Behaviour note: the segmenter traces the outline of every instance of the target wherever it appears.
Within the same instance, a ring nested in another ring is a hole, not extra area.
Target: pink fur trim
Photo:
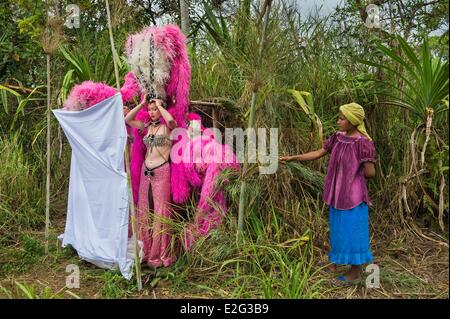
[[[113,96],[117,93],[116,89],[103,83],[101,83],[90,81],[85,81],[80,84],[74,86],[71,91],[65,103],[64,109],[71,111],[79,111],[90,107],[108,98]],[[122,100],[124,104],[130,102],[133,98],[139,94],[139,87],[133,73],[129,72],[125,77],[125,80],[120,92],[122,96]]]
[[[89,108],[98,103],[106,99],[115,95],[117,91],[113,88],[103,83],[98,83],[91,81],[85,81],[80,84],[74,86],[69,95],[65,103],[64,109],[71,111],[78,111]]]
[[[122,96],[123,102],[125,104],[132,101],[133,99],[134,98],[139,96],[140,90],[139,85],[135,76],[132,72],[129,72],[125,75],[124,80],[125,80],[123,85],[120,91]]]

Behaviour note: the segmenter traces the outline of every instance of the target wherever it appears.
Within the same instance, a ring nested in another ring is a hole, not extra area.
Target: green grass
[[[44,247],[42,243],[34,237],[26,234],[24,234],[20,237],[19,248],[15,247],[9,247],[2,249],[1,254],[0,252],[2,262],[0,262],[0,274],[17,273],[23,273],[27,271],[29,267],[40,261],[44,255]]]
[[[290,238],[284,234],[287,229],[282,217],[272,210],[270,224],[265,224],[267,216],[259,216],[254,212],[249,214],[243,244],[238,246],[236,242],[235,232],[236,228],[236,217],[228,215],[222,225],[197,242],[190,253],[182,256],[172,268],[175,274],[172,284],[173,292],[189,290],[208,296],[228,298],[316,298],[320,296],[320,286],[322,282],[319,275],[313,268],[315,262],[314,251],[312,243],[312,234],[308,231],[298,237]]]
[[[35,227],[41,225],[44,220],[43,214],[40,213],[43,211],[43,192],[42,182],[36,173],[37,169],[29,160],[22,148],[22,142],[19,134],[12,134],[8,137],[0,137],[0,160],[2,164],[2,168],[0,171],[0,246],[12,238],[11,235],[15,234],[14,230],[21,226],[26,227]]]
[[[7,298],[12,299],[60,299],[64,297],[60,292],[53,292],[51,288],[47,287],[41,288],[34,285],[30,285],[16,281],[15,282],[15,289],[8,289],[0,285],[0,296],[3,295]]]
[[[411,274],[406,271],[395,271],[388,269],[381,269],[380,272],[380,281],[382,285],[388,285],[397,287],[400,290],[406,292],[418,292],[422,291],[429,286],[427,283],[422,280],[417,276]]]
[[[126,297],[132,290],[136,290],[134,283],[126,280],[120,273],[110,271],[106,271],[101,277],[102,281],[104,282],[103,286],[101,290],[101,297],[108,299],[117,299]]]

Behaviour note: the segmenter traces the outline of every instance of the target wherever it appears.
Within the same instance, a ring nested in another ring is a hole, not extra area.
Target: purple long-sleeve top
[[[324,187],[323,198],[326,204],[341,210],[348,210],[357,206],[362,202],[366,202],[369,206],[373,205],[368,194],[367,184],[364,172],[363,162],[376,162],[376,153],[374,143],[366,137],[362,135],[355,137],[346,136],[345,133],[338,131],[329,137],[324,144],[324,149],[331,154],[329,159]]]

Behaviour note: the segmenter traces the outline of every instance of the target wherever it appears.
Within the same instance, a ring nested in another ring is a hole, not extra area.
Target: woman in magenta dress
[[[139,197],[136,214],[137,218],[137,231],[138,239],[142,241],[144,246],[144,258],[151,267],[170,266],[176,260],[171,248],[172,235],[166,221],[171,218],[170,202],[171,198],[170,187],[170,152],[172,144],[170,133],[177,125],[172,115],[163,107],[162,99],[152,99],[147,102],[147,95],[143,101],[126,115],[125,120],[127,124],[144,132],[143,141],[147,149],[144,162],[142,166],[139,188]],[[145,123],[135,119],[136,115],[145,106],[150,116],[150,123]]]
[[[368,205],[372,205],[368,192],[366,179],[375,177],[375,167],[376,155],[374,143],[366,131],[364,125],[364,109],[356,103],[350,103],[340,107],[340,111],[338,121],[339,131],[331,135],[326,141],[322,149],[300,155],[280,157],[280,161],[289,161],[296,160],[303,161],[314,160],[322,157],[328,153],[330,155],[324,187],[323,197],[324,201],[330,208],[330,241],[331,249],[329,253],[329,259],[331,263],[329,270],[333,272],[336,264],[352,265],[347,273],[336,278],[338,283],[358,283],[361,278],[361,266],[374,260],[370,252],[369,235]]]

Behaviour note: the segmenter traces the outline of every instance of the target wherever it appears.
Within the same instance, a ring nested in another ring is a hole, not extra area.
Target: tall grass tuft
[[[14,236],[20,233],[19,230],[23,227],[34,227],[41,226],[45,219],[45,207],[43,182],[36,166],[28,160],[23,149],[20,135],[17,133],[9,137],[5,136],[0,136],[0,160],[2,164],[2,170],[0,170],[0,244],[4,245],[14,239]]]

